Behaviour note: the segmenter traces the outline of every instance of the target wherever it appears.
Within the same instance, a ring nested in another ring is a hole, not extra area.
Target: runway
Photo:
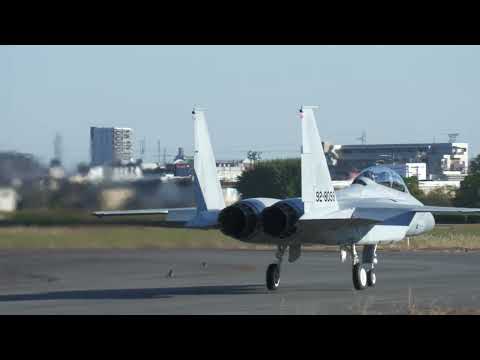
[[[341,263],[338,252],[321,252],[305,251],[300,259],[292,264],[285,261],[279,290],[272,292],[267,291],[264,283],[266,266],[274,259],[272,251],[216,250],[171,250],[144,249],[140,250],[32,250],[0,252],[0,314],[404,314],[413,306],[420,308],[436,307],[462,309],[480,309],[480,252],[379,252],[376,287],[360,291],[353,290],[350,262]]]

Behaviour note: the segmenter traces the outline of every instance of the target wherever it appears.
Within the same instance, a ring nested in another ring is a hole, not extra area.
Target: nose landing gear
[[[367,274],[365,270],[360,263],[353,265],[352,273],[353,283],[356,290],[362,290],[366,288],[367,286]]]

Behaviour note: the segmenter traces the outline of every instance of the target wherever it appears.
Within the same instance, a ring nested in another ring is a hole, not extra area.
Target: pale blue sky
[[[53,155],[53,138],[57,131],[63,135],[65,162],[70,165],[89,160],[89,126],[126,126],[134,128],[137,154],[140,140],[145,137],[147,144],[147,161],[156,160],[157,139],[172,153],[181,145],[190,154],[193,141],[191,111],[193,104],[205,105],[215,153],[219,159],[243,158],[247,149],[275,150],[264,157],[295,155],[300,145],[300,124],[296,111],[301,104],[320,106],[316,119],[324,141],[341,144],[356,143],[363,129],[367,132],[367,143],[392,143],[446,141],[448,132],[460,132],[459,141],[471,143],[471,156],[480,152],[479,134],[480,130],[480,46],[260,46],[0,46],[0,151],[11,150],[34,153],[47,163]]]

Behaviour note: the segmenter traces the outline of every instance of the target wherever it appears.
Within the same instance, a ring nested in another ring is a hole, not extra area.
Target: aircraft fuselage
[[[321,221],[299,221],[294,233],[290,236],[283,238],[273,237],[260,230],[246,239],[240,240],[248,243],[269,244],[300,243],[305,244],[345,245],[357,244],[362,245],[388,243],[400,241],[409,236],[417,236],[432,230],[436,224],[432,213],[405,213],[403,207],[423,205],[409,193],[389,188],[372,182],[365,185],[353,184],[348,187],[335,192],[339,210],[332,214],[327,218]],[[300,198],[288,199],[299,209],[299,216],[303,215],[303,204]],[[379,218],[377,223],[362,221],[362,218],[373,218]],[[387,207],[391,208],[380,212],[374,209]]]

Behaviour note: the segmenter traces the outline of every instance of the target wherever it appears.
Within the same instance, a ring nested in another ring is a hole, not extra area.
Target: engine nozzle
[[[284,238],[289,236],[296,232],[296,224],[299,218],[299,215],[296,210],[286,203],[278,203],[266,208],[262,213],[262,221],[264,232],[274,237]]]
[[[249,237],[256,232],[257,226],[259,222],[259,215],[252,206],[241,202],[225,208],[220,212],[218,220],[220,225],[220,230],[226,235],[241,240]]]

